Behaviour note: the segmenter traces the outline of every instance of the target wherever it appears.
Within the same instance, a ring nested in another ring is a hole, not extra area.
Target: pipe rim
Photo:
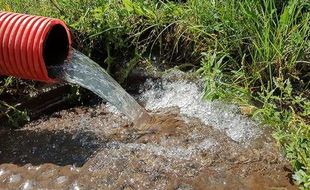
[[[40,43],[39,47],[39,51],[42,56],[39,56],[41,62],[42,61],[43,62],[45,67],[41,67],[42,71],[53,81],[56,81],[56,79],[48,75],[47,66],[55,64],[59,64],[64,63],[65,60],[69,58],[71,47],[71,34],[69,30],[64,22],[58,19],[52,19],[48,24],[43,31],[42,37],[42,41]],[[61,58],[61,63],[56,63],[50,64],[48,59],[45,54],[45,51],[48,45],[47,43],[52,31],[57,27],[61,27],[64,33],[62,34],[67,36],[63,36],[65,41],[66,47],[64,52],[60,52],[64,54],[63,55],[59,55],[62,56],[63,58],[62,60]]]

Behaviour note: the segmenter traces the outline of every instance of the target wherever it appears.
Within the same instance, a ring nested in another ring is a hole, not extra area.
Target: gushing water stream
[[[134,124],[138,125],[142,123],[148,116],[144,108],[143,108],[136,102],[134,98],[129,95],[105,70],[96,63],[86,56],[77,50],[73,49],[72,56],[64,64],[60,65],[53,65],[48,68],[49,74],[58,80],[67,82],[81,86],[93,92],[102,98],[108,101],[116,107],[120,111],[126,115]]]

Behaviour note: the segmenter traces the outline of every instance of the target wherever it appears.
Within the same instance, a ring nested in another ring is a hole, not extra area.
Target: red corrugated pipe
[[[34,16],[23,14],[4,12],[0,12],[0,75],[14,76],[26,79],[29,79],[47,82],[55,82],[56,80],[48,76],[48,74],[46,66],[56,64],[61,64],[68,57],[71,46],[71,38],[69,30],[63,21],[56,19],[38,16]]]

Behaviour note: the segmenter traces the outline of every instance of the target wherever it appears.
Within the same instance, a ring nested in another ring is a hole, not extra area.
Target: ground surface
[[[210,189],[296,189],[290,179],[291,171],[289,165],[279,152],[269,132],[256,125],[247,119],[237,114],[232,114],[227,107],[221,111],[215,109],[215,105],[200,103],[196,98],[198,86],[185,82],[171,83],[163,82],[161,88],[153,84],[150,89],[142,93],[140,99],[144,100],[147,108],[153,111],[154,118],[148,128],[139,130],[132,127],[124,116],[117,112],[110,105],[102,104],[65,110],[32,122],[18,130],[0,130],[0,189],[92,189]],[[186,96],[181,101],[169,104],[163,100],[171,98],[176,99],[180,96]],[[203,106],[207,112],[203,114],[199,111]],[[187,89],[194,94],[186,93]],[[183,94],[177,90],[184,90]],[[209,109],[215,112],[209,113]]]

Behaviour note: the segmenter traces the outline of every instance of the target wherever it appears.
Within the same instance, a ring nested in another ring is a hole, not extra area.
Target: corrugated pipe
[[[51,83],[57,80],[49,77],[48,72],[46,67],[49,65],[60,64],[68,57],[71,46],[71,36],[67,27],[63,21],[56,19],[38,16],[34,16],[23,14],[4,12],[0,12],[0,75],[13,76],[19,77],[25,79],[37,80]]]

